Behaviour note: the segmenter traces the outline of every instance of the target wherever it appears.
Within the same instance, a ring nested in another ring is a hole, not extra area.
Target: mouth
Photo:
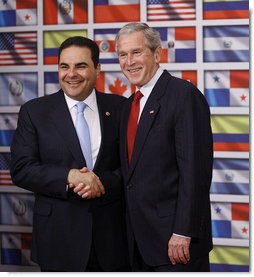
[[[134,68],[132,69],[128,69],[127,71],[131,74],[139,73],[142,69],[143,68]]]
[[[80,85],[81,83],[81,81],[66,81],[67,84],[71,87],[76,87]]]

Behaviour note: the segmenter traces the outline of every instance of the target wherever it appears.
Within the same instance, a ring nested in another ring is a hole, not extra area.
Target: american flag
[[[7,32],[0,34],[0,66],[13,65],[37,65],[37,32],[17,32],[13,33]]]
[[[195,14],[195,0],[147,0],[147,20],[150,21],[157,21],[178,20],[195,20],[196,15]]]
[[[11,160],[10,153],[1,153],[0,156],[0,186],[11,185],[12,185],[12,181],[11,179],[9,167],[10,167]]]

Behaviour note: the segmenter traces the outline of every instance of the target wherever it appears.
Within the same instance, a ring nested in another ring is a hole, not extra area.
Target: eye
[[[141,50],[136,50],[135,52],[134,50],[134,55],[138,56],[141,55],[142,51],[141,53]]]
[[[68,66],[63,64],[58,67],[61,69],[68,69]]]
[[[79,69],[84,69],[88,67],[85,65],[80,65],[76,67]]]
[[[119,58],[125,58],[126,57],[126,53],[120,53],[119,56]]]

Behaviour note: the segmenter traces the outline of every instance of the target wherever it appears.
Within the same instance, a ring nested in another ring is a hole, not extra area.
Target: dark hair
[[[91,50],[91,58],[94,64],[95,69],[96,68],[99,62],[99,49],[96,43],[92,40],[88,38],[80,36],[75,36],[73,37],[68,38],[64,41],[63,41],[59,48],[58,53],[58,64],[60,60],[60,55],[62,51],[63,50],[67,48],[72,46],[85,47]]]

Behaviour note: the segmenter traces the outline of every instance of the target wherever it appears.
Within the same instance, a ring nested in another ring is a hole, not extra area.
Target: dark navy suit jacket
[[[101,145],[93,171],[98,175],[105,188],[106,194],[100,198],[92,200],[85,200],[76,195],[72,190],[67,190],[67,175],[71,168],[81,168],[86,165],[66,101],[62,89],[54,94],[32,100],[23,105],[20,110],[18,124],[11,147],[12,162],[11,173],[14,184],[35,193],[32,248],[32,259],[43,268],[62,271],[84,271],[87,264],[93,236],[96,253],[102,268],[106,271],[112,271],[127,264],[127,242],[125,236],[124,208],[122,179],[120,174],[119,135],[120,112],[125,99],[124,97],[96,92],[102,135]]]
[[[151,266],[157,266],[170,263],[167,252],[169,239],[173,233],[192,237],[190,252],[191,260],[206,254],[212,249],[211,218],[209,193],[212,175],[213,149],[209,107],[202,93],[189,82],[172,76],[165,70],[154,87],[146,103],[140,118],[130,167],[128,164],[126,134],[129,113],[133,96],[128,100],[123,111],[120,132],[120,149],[122,169],[124,179],[127,213],[128,238],[131,260],[133,247],[133,235],[134,235],[144,261]]]

